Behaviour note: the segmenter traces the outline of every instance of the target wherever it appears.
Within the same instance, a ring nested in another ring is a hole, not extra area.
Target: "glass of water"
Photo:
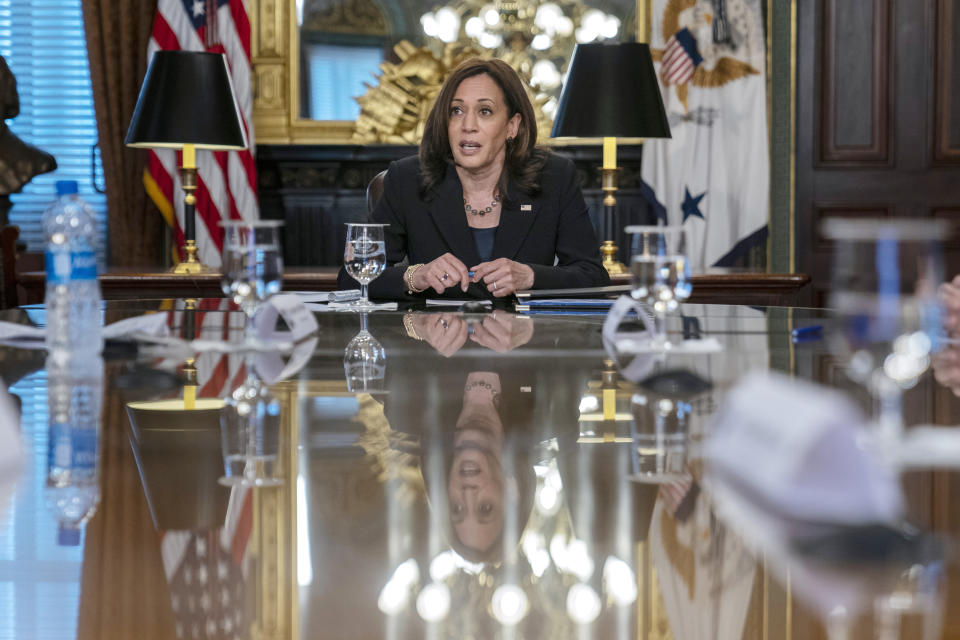
[[[689,264],[686,254],[686,243],[684,229],[679,226],[629,226],[624,230],[632,235],[631,282],[631,297],[652,308],[656,319],[653,342],[664,348],[669,348],[670,343],[666,335],[666,315],[678,309],[680,303],[689,298],[692,292]]]
[[[361,331],[351,339],[344,351],[344,369],[348,390],[352,392],[371,392],[382,391],[385,377],[386,361],[386,354],[382,344],[367,330],[367,313],[363,312],[361,318]]]
[[[283,483],[281,459],[282,415],[280,403],[270,392],[267,386],[255,373],[253,360],[248,353],[246,359],[247,376],[243,383],[231,393],[221,414],[221,432],[224,474],[219,483],[228,486],[275,486]]]
[[[344,253],[344,264],[346,272],[361,284],[361,297],[347,305],[351,309],[361,311],[369,311],[375,308],[368,298],[368,284],[384,271],[386,264],[384,233],[385,224],[355,223],[347,223],[347,232]]]
[[[838,355],[847,359],[847,376],[866,388],[873,398],[874,418],[879,428],[879,435],[895,445],[903,429],[902,396],[904,391],[914,386],[929,366],[941,336],[941,310],[936,291],[944,279],[942,240],[949,236],[949,226],[945,220],[919,219],[855,219],[831,218],[824,222],[821,233],[835,244],[829,301],[838,327],[828,335],[830,347]]]
[[[260,305],[268,298],[281,290],[282,285],[283,263],[278,232],[284,221],[276,220],[261,220],[253,221],[231,220],[220,222],[226,232],[223,243],[221,286],[223,293],[234,301],[247,317],[247,338],[253,339],[252,329],[253,319]]]

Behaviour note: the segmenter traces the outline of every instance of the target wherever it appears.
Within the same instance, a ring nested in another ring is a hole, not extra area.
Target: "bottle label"
[[[96,256],[92,250],[85,250],[69,252],[63,250],[55,251],[47,250],[46,255],[46,270],[48,283],[57,284],[65,284],[72,281],[85,281],[96,280],[97,274]]]
[[[51,425],[49,434],[50,440],[48,448],[48,464],[51,469],[55,468],[85,471],[95,471],[98,452],[98,438],[96,429],[75,427],[65,424],[58,423]]]

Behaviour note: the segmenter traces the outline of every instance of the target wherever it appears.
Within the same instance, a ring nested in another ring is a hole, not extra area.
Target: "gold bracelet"
[[[414,315],[409,313],[404,315],[403,320],[403,324],[406,331],[408,337],[412,338],[416,340],[423,340],[419,335],[415,329],[414,324]]]
[[[408,267],[404,273],[403,278],[407,285],[407,293],[411,294],[420,293],[426,289],[418,289],[414,286],[413,279],[414,274],[425,264],[420,263]]]

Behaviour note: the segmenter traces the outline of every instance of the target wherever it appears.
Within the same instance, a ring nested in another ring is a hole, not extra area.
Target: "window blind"
[[[106,197],[94,189],[91,157],[97,134],[80,0],[0,0],[0,51],[16,78],[20,102],[20,115],[6,122],[12,131],[23,140],[44,150],[56,158],[58,168],[53,172],[36,177],[17,194],[11,195],[10,223],[20,226],[22,241],[26,243],[29,251],[43,251],[44,237],[41,222],[42,214],[55,198],[55,181],[60,180],[77,180],[80,196],[92,206],[97,214],[98,238],[98,259],[101,268],[105,265],[106,241]],[[96,172],[102,177],[98,154]]]
[[[370,82],[379,72],[379,64],[383,62],[382,47],[350,46],[323,44],[306,45],[310,85],[310,98],[309,113],[311,119],[322,120],[354,120],[360,115],[360,107],[354,98],[364,95],[366,91],[364,81]]]
[[[96,210],[98,226],[98,258],[102,269],[106,247],[106,197],[96,192],[92,184],[91,151],[97,136],[80,0],[0,0],[0,52],[16,77],[21,113],[6,124],[23,140],[52,154],[59,163],[56,171],[33,178],[20,193],[11,195],[10,223],[20,226],[22,239],[30,251],[43,251],[45,241],[40,218],[55,196],[55,180],[77,180],[81,196]],[[56,521],[39,496],[45,484],[47,447],[46,402],[46,377],[42,371],[25,378],[11,389],[22,398],[25,414],[36,418],[22,425],[28,458],[13,501],[0,516],[0,527],[7,543],[0,548],[0,640],[40,637],[74,639],[78,630],[67,615],[53,621],[43,614],[53,608],[63,611],[78,610],[83,547],[59,547],[56,543]],[[12,588],[15,580],[20,588]]]

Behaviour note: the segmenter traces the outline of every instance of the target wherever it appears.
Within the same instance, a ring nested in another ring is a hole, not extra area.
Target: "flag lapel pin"
[[[521,204],[520,207],[520,211],[523,212],[531,212],[532,210],[532,205],[530,204]]]

